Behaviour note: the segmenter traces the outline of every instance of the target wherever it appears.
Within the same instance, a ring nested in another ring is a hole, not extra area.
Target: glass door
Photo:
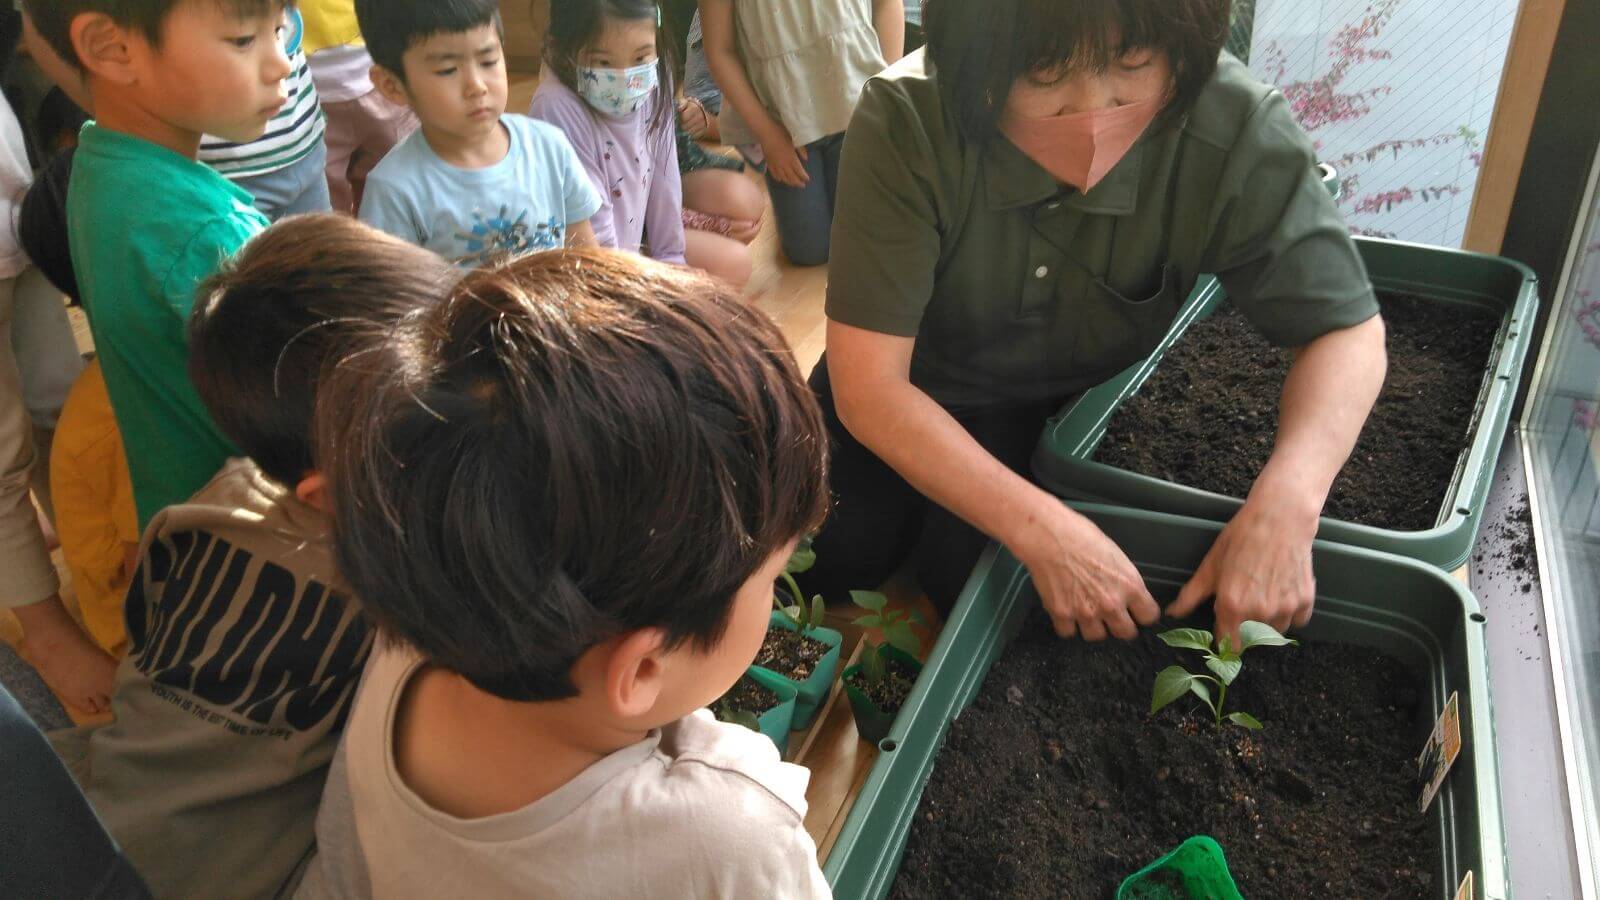
[[[1600,159],[1597,155],[1587,189],[1584,218],[1579,223],[1565,269],[1555,291],[1545,342],[1536,368],[1522,425],[1533,515],[1539,550],[1556,692],[1581,879],[1588,897],[1600,879],[1594,842],[1600,835],[1600,632],[1600,424]]]

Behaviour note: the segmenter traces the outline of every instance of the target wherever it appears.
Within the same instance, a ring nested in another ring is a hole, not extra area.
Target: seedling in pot
[[[1188,693],[1198,696],[1213,712],[1215,724],[1220,727],[1225,720],[1250,730],[1261,730],[1262,724],[1250,714],[1240,711],[1225,714],[1224,705],[1228,687],[1233,684],[1242,670],[1242,654],[1255,646],[1296,646],[1299,642],[1285,637],[1264,622],[1246,621],[1239,627],[1240,647],[1235,651],[1226,636],[1213,637],[1210,631],[1188,628],[1172,629],[1157,636],[1170,647],[1200,651],[1210,675],[1193,675],[1180,665],[1169,666],[1156,676],[1150,710],[1152,714]],[[1212,698],[1212,687],[1216,687],[1216,698]]]
[[[821,595],[814,595],[809,604],[805,601],[803,593],[793,576],[808,570],[814,565],[816,556],[809,537],[802,538],[780,576],[787,594],[787,602],[780,591],[775,590],[773,600],[775,609],[794,625],[797,631],[803,635],[822,625],[825,609]]]
[[[740,725],[754,731],[760,732],[758,715],[745,709],[736,709],[728,699],[725,697],[718,700],[713,707],[714,716],[719,720],[731,724]]]
[[[851,600],[868,613],[856,618],[853,623],[861,627],[879,629],[883,634],[884,642],[913,657],[920,657],[921,643],[911,628],[911,624],[927,625],[924,619],[918,612],[889,608],[887,598],[883,593],[869,591],[851,591]]]
[[[902,659],[916,660],[920,657],[921,643],[911,628],[912,623],[926,624],[918,612],[888,608],[886,596],[878,592],[851,591],[852,602],[868,612],[853,621],[861,627],[880,629],[884,641],[867,645],[862,654],[859,665],[859,673],[865,693],[887,713],[896,710],[903,693],[886,684],[890,679],[891,665],[904,670],[906,665],[889,652],[889,647],[903,655]],[[904,690],[909,691],[909,677]]]
[[[757,721],[763,713],[781,703],[783,699],[774,691],[762,684],[757,683],[747,672],[724,693],[711,708],[720,720],[760,731]]]

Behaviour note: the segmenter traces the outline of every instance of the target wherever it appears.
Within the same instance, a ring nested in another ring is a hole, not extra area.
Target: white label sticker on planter
[[[1474,893],[1473,889],[1474,879],[1473,872],[1468,870],[1455,895],[1453,900],[1474,900]]]
[[[1418,761],[1418,781],[1424,786],[1419,800],[1419,812],[1425,812],[1460,752],[1461,740],[1457,692],[1452,692]]]

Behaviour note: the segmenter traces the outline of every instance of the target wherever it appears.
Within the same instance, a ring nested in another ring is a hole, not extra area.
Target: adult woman
[[[1001,540],[1027,566],[1059,633],[1128,638],[1160,613],[1131,562],[1093,526],[1021,475],[1045,419],[1067,399],[1151,351],[1201,273],[1214,272],[1256,327],[1277,345],[1296,348],[1296,361],[1285,383],[1276,448],[1244,505],[1168,612],[1182,616],[1213,595],[1225,634],[1250,618],[1286,628],[1309,618],[1314,594],[1309,550],[1320,509],[1381,386],[1386,362],[1383,327],[1366,273],[1335,208],[1314,175],[1312,147],[1281,97],[1221,51],[1229,0],[927,0],[927,48],[869,82],[847,135],[833,244],[826,359],[812,379],[833,428],[836,513],[818,540],[817,590],[868,586],[912,555],[929,596],[948,609],[988,535]]]

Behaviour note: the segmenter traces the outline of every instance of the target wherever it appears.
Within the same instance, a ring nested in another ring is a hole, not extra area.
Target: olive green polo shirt
[[[939,91],[937,71],[920,50],[868,82],[846,135],[839,178],[826,309],[830,319],[875,332],[917,338],[910,378],[937,401],[952,409],[1062,398],[1096,385],[1154,350],[1202,274],[1215,274],[1250,321],[1274,344],[1293,348],[1379,312],[1363,263],[1314,166],[1314,152],[1280,92],[1251,78],[1245,67],[1226,53],[1186,117],[1148,131],[1098,185],[1086,193],[1063,186],[1002,136],[980,146],[961,137]]]

